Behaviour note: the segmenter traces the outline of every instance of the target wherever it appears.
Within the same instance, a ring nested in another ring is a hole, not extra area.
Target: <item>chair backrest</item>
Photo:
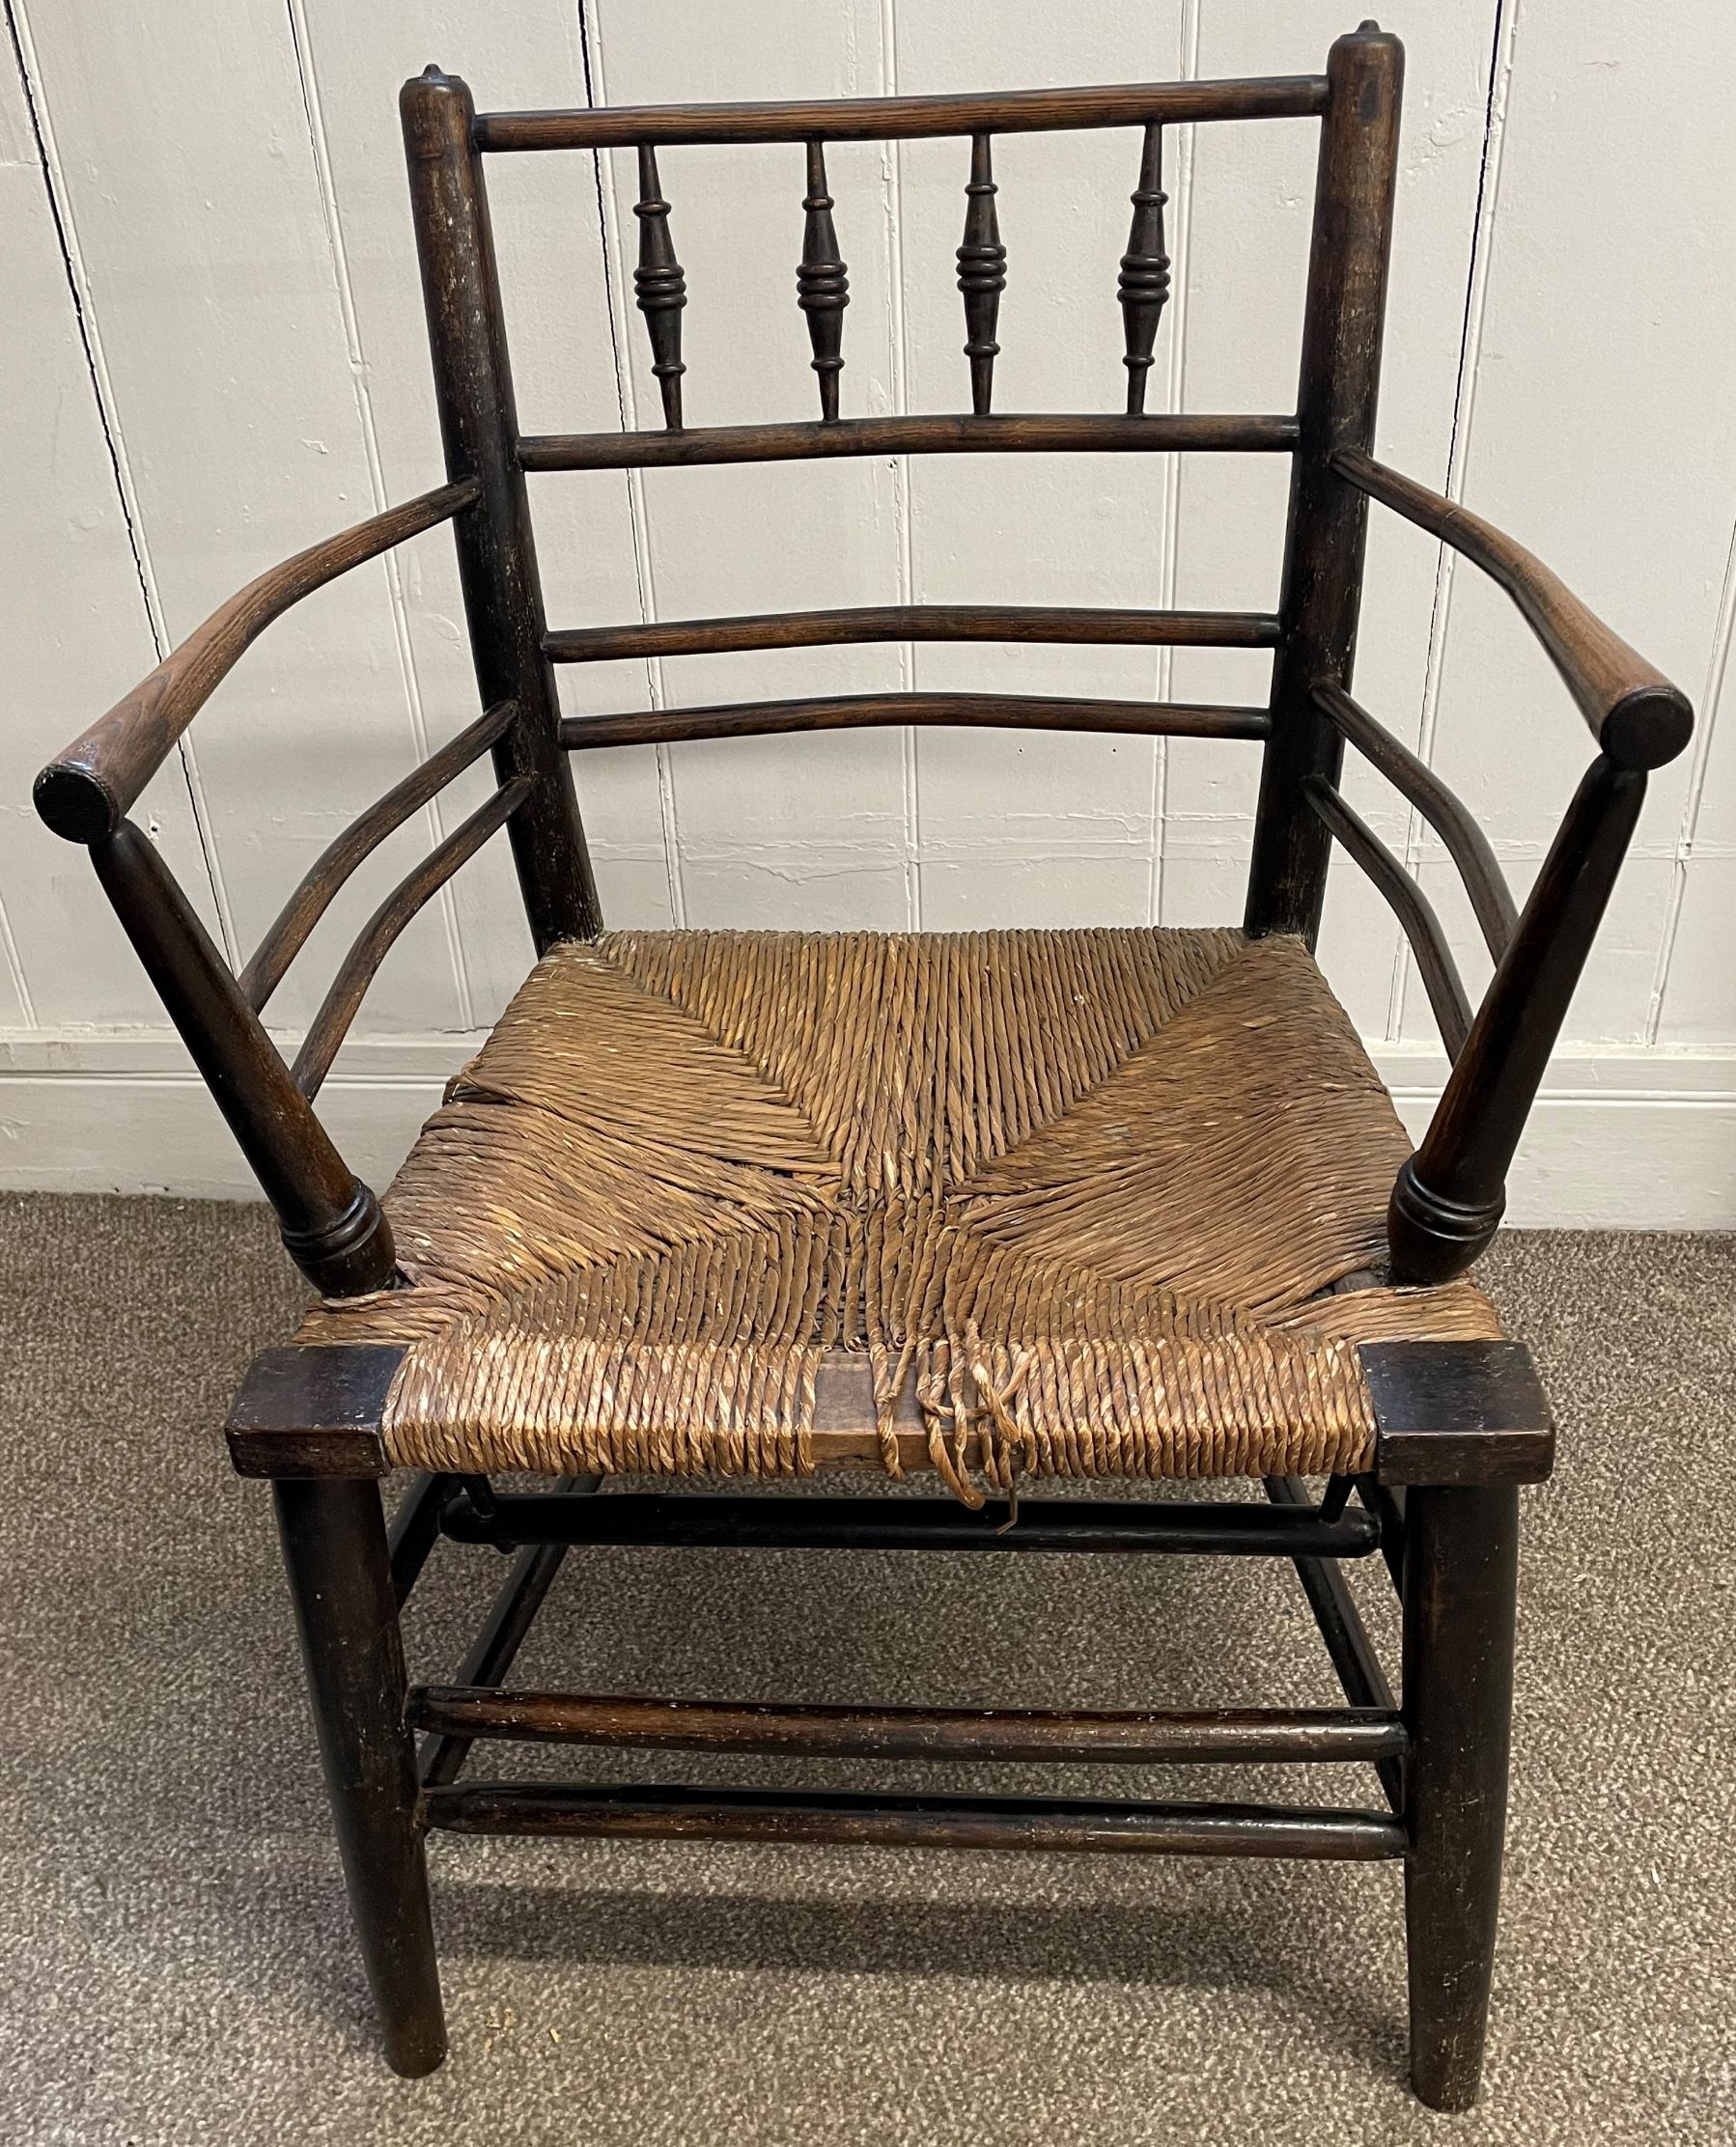
[[[597,931],[601,918],[566,755],[607,745],[883,724],[942,723],[1221,737],[1264,742],[1265,759],[1246,916],[1250,933],[1317,930],[1330,836],[1304,797],[1307,778],[1336,778],[1343,740],[1315,699],[1322,683],[1348,686],[1358,603],[1367,501],[1329,471],[1330,454],[1372,447],[1396,158],[1403,48],[1370,22],[1333,44],[1323,75],[936,98],[478,114],[466,85],[433,69],[405,86],[401,101],[439,409],[450,475],[481,484],[480,506],[454,525],[483,705],[514,702],[518,715],[493,748],[500,778],[530,785],[509,833],[537,947]],[[549,630],[544,613],[525,478],[528,473],[905,454],[1179,450],[1290,455],[1293,476],[1278,612],[1072,609],[1000,605],[906,605]],[[1162,187],[1166,126],[1300,116],[1319,120],[1321,138],[1297,406],[1289,413],[1231,416],[1148,412],[1145,390],[1169,284]],[[640,251],[633,281],[661,397],[663,430],[526,437],[518,430],[486,195],[484,162],[494,154],[636,150]],[[1253,707],[957,693],[858,695],[561,720],[552,663],[908,638],[1108,642],[1274,649],[1270,703]],[[1104,127],[1131,130],[1132,223],[1113,289],[1124,318],[1126,404],[1115,413],[994,414],[997,305],[1009,272],[996,223],[994,148],[997,134]],[[691,429],[683,423],[682,319],[686,285],[676,248],[676,158],[658,153],[730,143],[787,143],[804,155],[803,237],[796,292],[812,343],[819,420]],[[835,232],[825,159],[828,143],[938,136],[969,143],[957,263],[970,413],[857,418],[841,416],[848,273]]]

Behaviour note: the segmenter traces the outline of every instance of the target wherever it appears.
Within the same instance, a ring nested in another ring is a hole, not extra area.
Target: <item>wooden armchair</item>
[[[1310,77],[877,101],[476,114],[466,86],[431,69],[401,98],[449,483],[271,570],[232,600],[40,777],[42,818],[81,844],[321,1297],[293,1343],[255,1361],[228,1424],[236,1467],[271,1479],[350,1897],[393,2067],[426,2072],[445,2051],[423,1851],[428,1829],[1041,1848],[1405,1861],[1414,2085],[1426,2103],[1459,2109],[1476,2094],[1495,1939],[1508,1751],[1519,1486],[1549,1473],[1554,1435],[1529,1360],[1465,1272],[1498,1226],[1507,1169],[1641,805],[1648,774],[1688,740],[1687,701],[1512,539],[1372,458],[1403,61],[1398,42],[1365,23]],[[568,757],[633,742],[923,723],[1244,739],[1264,752],[1250,883],[1240,930],[881,934],[603,933]],[[507,1690],[509,1668],[568,1546],[602,1543],[1264,1555],[1293,1558],[1346,1693],[1343,1708],[1049,1714],[753,1705]],[[1293,475],[1281,597],[1274,614],[919,605],[547,630],[526,487],[531,473],[863,455],[1196,451],[1288,456]],[[483,712],[331,845],[235,978],[127,810],[217,683],[273,618],[339,573],[443,521],[455,533]],[[1433,532],[1507,589],[1581,706],[1597,750],[1523,912],[1461,802],[1350,695],[1368,500]],[[1297,410],[1231,416],[1146,412],[1144,389],[1167,288],[1161,154],[1166,125],[1308,116],[1322,131]],[[483,180],[490,155],[636,148],[642,253],[635,278],[667,421],[658,432],[523,437],[516,417]],[[553,663],[881,639],[1183,643],[1273,650],[1270,704],[1237,707],[919,692],[562,719]],[[538,961],[490,1042],[455,1078],[382,1206],[343,1161],[311,1106],[370,980],[408,918],[500,828],[510,841]],[[1125,412],[994,415],[996,309],[1005,275],[992,162],[998,133],[1107,126],[1140,130],[1131,236],[1117,289],[1127,329]],[[819,421],[695,430],[682,423],[682,272],[658,152],[750,141],[806,155],[798,288],[820,389]],[[461,1774],[474,1743],[504,1740],[884,1759],[1360,1763],[1376,1770],[1379,1805],[1312,1807],[476,1781]],[[971,415],[841,416],[846,281],[826,186],[828,143],[929,135],[970,141],[960,252]],[[1444,1095],[1415,1153],[1311,955],[1334,840],[1386,896],[1411,940],[1453,1065]],[[335,891],[381,839],[487,751],[499,787],[377,910],[288,1067],[260,1016]],[[1437,829],[1462,875],[1497,968],[1473,1015],[1429,903],[1339,792],[1346,739]],[[456,1684],[406,1690],[397,1613],[440,1536],[519,1553]],[[940,1478],[933,1498],[598,1490],[608,1477],[796,1478],[844,1468]],[[1404,1600],[1402,1685],[1396,1700],[1343,1581],[1341,1561],[1379,1553]],[[1047,1478],[1260,1478],[1266,1500],[1034,1497]],[[388,1530],[377,1479],[416,1469]],[[557,1479],[534,1496],[490,1483],[508,1469]]]

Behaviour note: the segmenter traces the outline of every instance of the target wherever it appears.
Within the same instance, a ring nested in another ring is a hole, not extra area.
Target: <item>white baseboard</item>
[[[1690,1052],[1612,1046],[1559,1055],[1533,1113],[1510,1185],[1509,1220],[1525,1227],[1736,1229],[1736,1049]],[[213,1198],[258,1198],[257,1188],[177,1039],[167,1031],[0,1031],[0,1187],[12,1190],[159,1193]],[[348,1046],[321,1097],[321,1115],[349,1161],[376,1186],[390,1178],[452,1072],[482,1045],[482,1035],[359,1040]],[[1381,1046],[1373,1054],[1414,1133],[1419,1133],[1445,1075],[1440,1053]]]

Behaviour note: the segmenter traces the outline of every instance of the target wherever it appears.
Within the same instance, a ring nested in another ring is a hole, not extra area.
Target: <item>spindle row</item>
[[[1146,124],[1128,247],[1119,264],[1117,293],[1124,319],[1127,415],[1142,415],[1160,321],[1170,289],[1170,262],[1164,248],[1161,123]],[[990,132],[973,134],[964,231],[957,256],[957,280],[964,305],[973,414],[984,417],[992,411],[999,301],[1006,283],[1006,251],[999,235]],[[843,311],[849,303],[849,279],[832,218],[834,201],[827,187],[823,140],[807,141],[803,246],[797,271],[797,303],[806,319],[824,423],[838,419]],[[686,304],[686,275],[674,251],[669,229],[670,204],[661,194],[654,146],[638,145],[640,248],[634,279],[635,303],[644,316],[667,429],[682,429],[681,315]]]

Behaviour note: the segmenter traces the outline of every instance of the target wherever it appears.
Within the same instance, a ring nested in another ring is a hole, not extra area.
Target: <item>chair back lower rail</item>
[[[1290,416],[1156,413],[1141,416],[1046,414],[1028,415],[923,415],[666,430],[521,436],[517,443],[517,464],[525,473],[687,466],[912,454],[1198,452],[1250,454],[1287,454],[1296,446],[1297,425]]]
[[[544,651],[555,662],[569,663],[906,640],[1247,648],[1273,648],[1278,640],[1276,616],[1250,612],[974,604],[899,604],[552,630],[545,636]]]
[[[615,745],[659,743],[842,729],[938,725],[1260,740],[1267,737],[1271,718],[1263,707],[988,694],[900,692],[881,695],[848,695],[566,718],[560,724],[561,742],[570,752]]]

